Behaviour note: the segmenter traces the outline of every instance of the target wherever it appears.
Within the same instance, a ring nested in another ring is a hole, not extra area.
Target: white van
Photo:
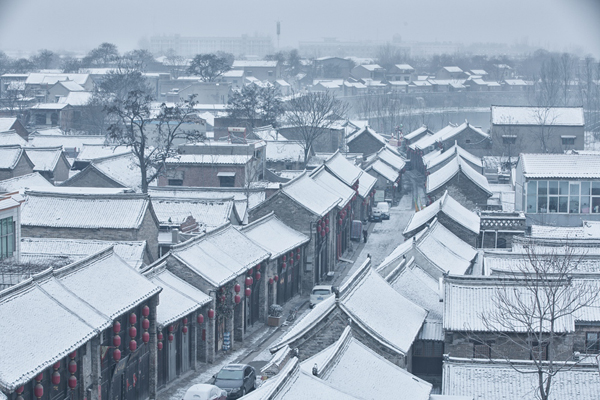
[[[387,202],[383,201],[378,203],[376,208],[380,211],[381,215],[381,219],[385,219],[389,220],[390,218],[389,205]]]
[[[333,295],[333,287],[330,285],[316,285],[313,289],[310,296],[310,308],[313,308],[317,304],[321,302],[327,298]]]

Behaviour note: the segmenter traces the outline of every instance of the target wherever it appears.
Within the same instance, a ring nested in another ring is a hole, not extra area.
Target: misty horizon
[[[251,4],[234,1],[201,4],[182,0],[175,0],[167,6],[155,0],[120,3],[115,0],[105,0],[101,6],[85,6],[73,0],[58,0],[51,2],[5,0],[0,3],[0,50],[18,56],[26,56],[44,48],[59,52],[85,53],[103,42],[115,43],[121,52],[143,47],[152,36],[213,37],[270,36],[275,52],[278,48],[276,29],[277,20],[281,22],[280,49],[298,48],[300,42],[320,42],[327,38],[334,38],[341,42],[369,42],[380,44],[394,41],[399,43],[432,42],[463,44],[504,44],[571,52],[583,56],[589,54],[600,57],[600,3],[593,0],[568,1],[560,0],[535,0],[524,2],[513,0],[487,2],[485,6],[472,0],[443,1],[433,0],[417,3],[396,3],[377,1],[368,4],[307,1],[301,5],[288,7],[272,0],[260,0]]]

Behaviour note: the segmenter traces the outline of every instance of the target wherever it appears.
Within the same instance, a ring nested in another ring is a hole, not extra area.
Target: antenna
[[[280,21],[277,21],[276,25],[277,43],[277,47],[279,51],[280,45],[280,40],[281,26]]]

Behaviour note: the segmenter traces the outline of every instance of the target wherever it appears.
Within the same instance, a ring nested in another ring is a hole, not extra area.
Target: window
[[[183,180],[181,179],[169,179],[168,181],[168,185],[171,186],[183,186]]]
[[[12,217],[8,217],[0,220],[0,259],[11,257],[13,254],[15,245],[14,230],[14,225]]]
[[[219,176],[220,183],[220,187],[234,187],[235,185],[235,176]]]
[[[503,134],[502,139],[504,145],[515,144],[516,142],[517,137],[513,135],[504,135]]]
[[[466,144],[470,144],[471,142],[471,140],[470,139],[466,139],[465,142]]]
[[[413,347],[413,356],[422,357],[443,357],[443,342],[439,341],[431,341],[415,340]]]
[[[537,342],[532,342],[530,357],[531,360],[547,360],[547,353],[548,347],[547,343],[540,343],[536,341]]]
[[[600,213],[600,182],[580,181],[555,181],[533,180],[526,183],[526,192],[524,195],[526,213],[560,213],[581,214]]]
[[[475,342],[474,341],[473,348],[473,358],[491,358],[491,343]]]
[[[576,136],[561,136],[562,145],[574,145]]]
[[[589,353],[600,353],[600,332],[586,332],[586,352]]]

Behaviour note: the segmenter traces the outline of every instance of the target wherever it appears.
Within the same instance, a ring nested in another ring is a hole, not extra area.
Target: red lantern
[[[148,320],[147,318],[142,321],[142,327],[144,330],[148,330],[150,325],[149,318]]]
[[[297,250],[297,254],[300,255],[301,254],[301,250],[299,247]]]
[[[163,344],[162,342],[158,342],[157,345],[157,347],[159,351],[163,349]]]
[[[75,351],[74,351],[70,353],[69,356],[69,357],[74,359],[76,356],[77,352]]]
[[[188,324],[188,319],[189,318],[185,317],[183,319],[183,324],[186,325]]]
[[[220,299],[221,303],[225,303],[226,299],[226,296],[221,296]]]
[[[131,313],[129,317],[129,322],[132,326],[133,325],[137,322],[137,317],[135,313]]]
[[[296,257],[297,260],[299,261],[301,257],[300,253],[298,253]]]
[[[134,352],[137,348],[137,342],[135,340],[131,340],[129,343],[129,348],[131,352]]]
[[[68,365],[68,370],[71,374],[75,374],[77,370],[77,363],[73,360],[71,360]]]
[[[77,384],[77,378],[73,375],[71,375],[68,380],[68,384],[69,388],[73,390],[76,388]]]
[[[234,300],[235,304],[239,304],[241,301],[241,296],[236,294],[234,297]]]
[[[113,338],[113,346],[115,347],[119,347],[121,343],[121,339],[119,335],[115,335]]]
[[[250,268],[248,271],[248,275],[253,275],[254,271],[253,272],[253,268]]]
[[[201,314],[200,313],[197,317],[197,323],[200,324],[204,323],[204,316]]]
[[[283,258],[282,256],[284,263],[287,259],[286,255],[283,255]]]
[[[257,264],[256,269],[258,271],[262,270],[261,269],[261,264]]]
[[[246,285],[247,286],[251,286],[253,283],[253,278],[251,277],[247,277],[245,281]]]
[[[325,233],[329,233],[330,230],[328,226],[327,226],[325,230]]]
[[[144,332],[142,335],[142,339],[143,343],[148,343],[150,339],[150,336],[148,332]]]
[[[115,321],[113,325],[113,332],[115,333],[119,333],[121,329],[121,325],[120,322],[116,321]]]
[[[213,319],[215,314],[214,310],[213,309],[209,309],[208,311],[208,315],[209,319]]]
[[[324,237],[325,237],[326,233],[327,232],[324,230],[322,231],[321,232],[321,236]],[[328,227],[326,227],[326,231],[328,229]]]
[[[173,332],[174,330],[174,326],[172,325],[171,324],[168,328],[169,333],[170,332]]]
[[[43,379],[43,373],[39,373],[35,378],[36,381],[41,382]]]
[[[39,383],[37,383],[34,388],[34,394],[38,399],[42,397],[44,392],[43,386]]]
[[[320,233],[321,233],[322,229],[320,225],[318,225],[317,228],[317,232]]]
[[[52,375],[52,384],[56,386],[60,384],[61,377],[59,372],[57,371],[55,371]]]
[[[53,365],[53,369],[58,370],[60,367],[61,363],[62,362],[58,361]]]
[[[188,330],[188,327],[187,326],[183,326],[182,328],[182,332],[183,334],[187,334]]]
[[[24,390],[24,386],[21,386],[16,389],[16,393],[20,395],[21,394],[22,394]]]
[[[277,276],[279,275],[275,275],[273,279],[275,279],[273,280],[277,282],[279,277]]]
[[[119,361],[121,358],[121,351],[119,349],[115,349],[113,352],[113,358],[115,361]]]
[[[172,342],[174,340],[174,336],[173,334],[169,334],[168,337],[169,342]]]
[[[261,273],[260,272],[256,272],[256,275],[255,276],[257,281],[259,281],[261,277]]]
[[[148,306],[144,306],[142,309],[142,314],[144,317],[148,317],[150,312],[150,308]]]
[[[341,218],[338,220],[338,224],[341,226],[343,222]]]
[[[234,289],[235,293],[239,293],[241,290],[241,286],[238,284],[237,283],[234,287]]]
[[[137,330],[135,326],[131,326],[129,329],[129,335],[131,338],[135,338],[137,334]]]
[[[328,225],[329,225],[329,220],[327,217],[325,220],[325,224]]]
[[[286,269],[287,265],[286,262],[283,262],[282,265],[282,269]]]
[[[164,337],[163,336],[163,335],[162,332],[158,333],[157,338],[159,341],[162,341]]]
[[[273,284],[274,281],[273,278],[269,278],[269,284]]]
[[[250,297],[251,293],[252,292],[250,288],[246,288],[245,293],[246,297]]]

